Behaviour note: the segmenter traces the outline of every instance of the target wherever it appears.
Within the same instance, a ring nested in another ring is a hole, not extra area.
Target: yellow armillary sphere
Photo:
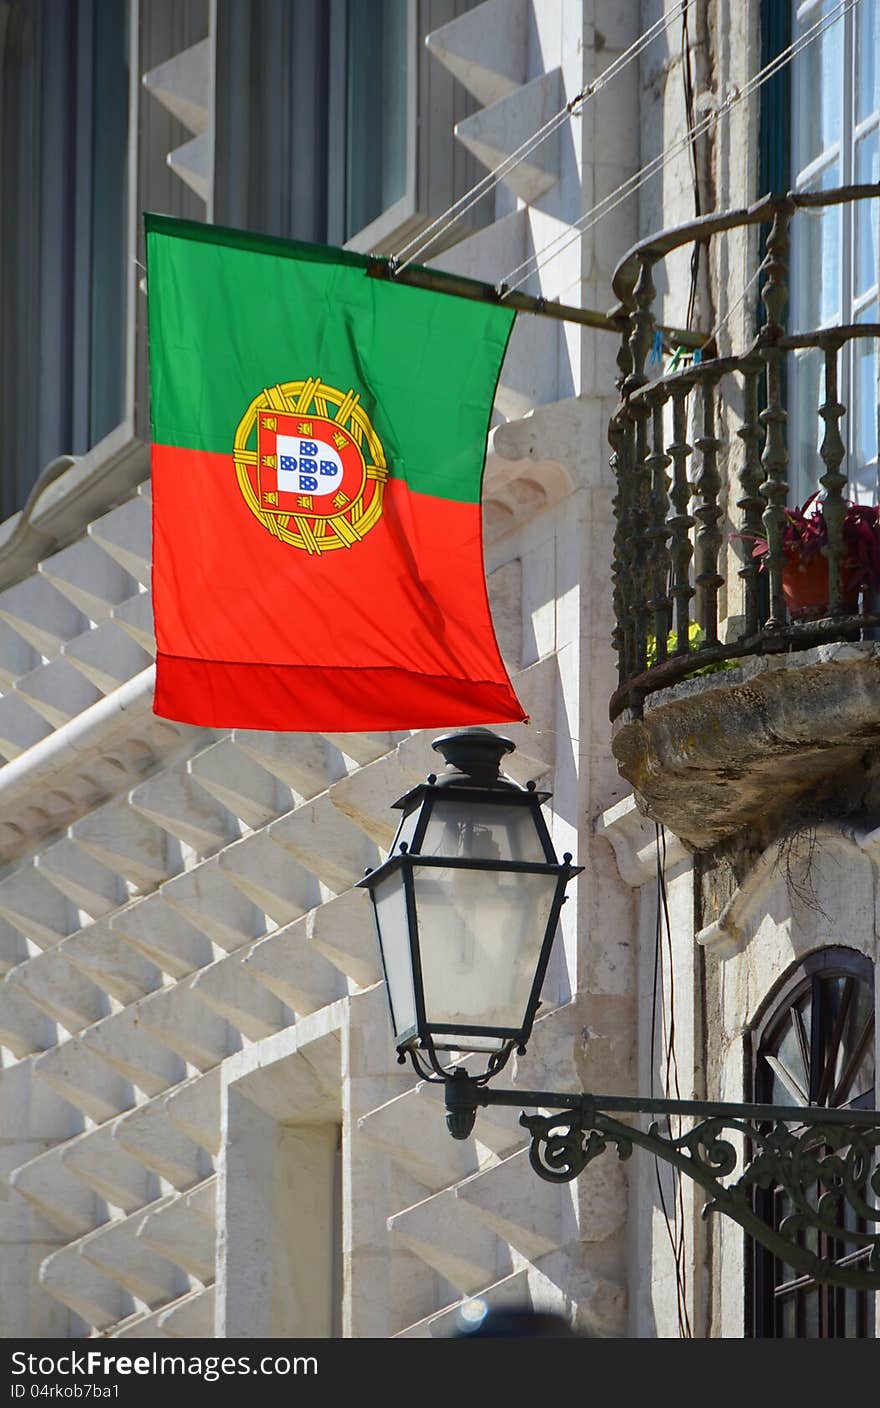
[[[343,392],[314,377],[264,388],[250,403],[236,430],[233,452],[239,486],[248,508],[273,536],[312,555],[357,545],[380,519],[388,471],[383,446],[354,389]]]

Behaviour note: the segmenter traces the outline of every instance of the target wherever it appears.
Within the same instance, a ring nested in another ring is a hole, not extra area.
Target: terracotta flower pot
[[[807,562],[798,557],[786,555],[783,565],[782,578],[783,595],[792,621],[807,621],[821,619],[829,614],[828,562],[824,554],[818,553]],[[841,607],[846,614],[858,614],[858,594],[854,597],[841,602]]]

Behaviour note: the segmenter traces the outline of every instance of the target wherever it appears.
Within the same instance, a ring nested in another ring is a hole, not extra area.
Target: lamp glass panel
[[[432,1034],[431,1041],[434,1048],[439,1051],[452,1051],[472,1053],[490,1053],[500,1052],[510,1042],[510,1038],[474,1035],[462,1033],[456,1034],[444,1034]]]
[[[412,963],[403,869],[398,868],[374,885],[372,891],[379,941],[383,958],[395,1037],[416,1026],[416,1008],[413,981]]]
[[[465,859],[546,863],[547,860],[530,806],[483,803],[462,803],[461,799],[452,796],[434,801],[419,854]]]
[[[399,853],[401,842],[406,843],[407,847],[411,846],[413,836],[422,810],[421,806],[417,801],[401,819],[391,850],[391,854]]]
[[[416,863],[413,872],[427,1026],[438,1024],[522,1030],[558,881],[555,875],[470,870],[459,867],[421,867]],[[468,1044],[474,1040],[464,1035],[461,1041],[449,1042],[462,1050],[487,1048]]]

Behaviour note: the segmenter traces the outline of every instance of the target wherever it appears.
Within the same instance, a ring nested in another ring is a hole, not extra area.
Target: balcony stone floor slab
[[[691,679],[647,697],[642,719],[626,711],[616,723],[612,747],[621,775],[633,784],[641,811],[666,826],[695,852],[710,848],[749,828],[767,837],[779,831],[787,817],[822,800],[831,807],[837,790],[852,803],[853,789],[870,805],[874,762],[880,759],[880,641],[827,644],[791,654],[748,658],[734,668]]]

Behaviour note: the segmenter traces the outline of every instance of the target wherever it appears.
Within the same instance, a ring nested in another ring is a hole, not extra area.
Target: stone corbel
[[[779,862],[778,846],[774,842],[764,850],[743,882],[723,907],[716,919],[697,933],[697,942],[704,948],[710,948],[719,958],[729,957],[743,948],[748,938],[748,921],[758,902],[765,884],[771,877]],[[816,841],[848,842],[868,854],[876,866],[880,866],[880,828],[868,830],[828,822],[815,827]]]
[[[618,871],[624,882],[632,888],[639,888],[655,877],[658,851],[655,824],[638,810],[635,797],[631,794],[598,816],[594,826],[596,834],[604,837],[613,849]],[[689,852],[677,836],[667,831],[665,855],[667,871],[688,856]]]
[[[491,542],[528,521],[540,512],[564,499],[573,491],[573,481],[563,463],[552,457],[541,458],[527,454],[513,459],[498,452],[498,433],[512,429],[509,424],[496,428],[491,438],[483,485],[483,520],[486,539]]]

